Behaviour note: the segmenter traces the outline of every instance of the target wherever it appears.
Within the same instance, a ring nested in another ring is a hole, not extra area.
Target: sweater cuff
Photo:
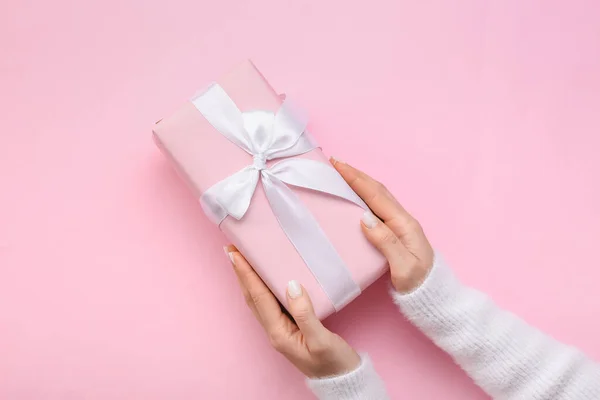
[[[370,358],[366,355],[361,355],[361,363],[357,369],[346,374],[332,377],[317,379],[307,379],[307,384],[319,400],[359,400],[363,399],[378,400],[388,400],[384,384],[376,372],[371,362]]]
[[[406,317],[414,322],[427,318],[437,314],[440,307],[447,304],[457,297],[463,287],[451,270],[446,264],[442,256],[436,251],[432,268],[424,282],[418,288],[411,292],[406,294],[400,293],[392,289],[391,293],[394,300]]]

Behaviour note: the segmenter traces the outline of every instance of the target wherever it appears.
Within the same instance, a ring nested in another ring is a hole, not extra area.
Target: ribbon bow
[[[349,271],[312,214],[287,185],[300,187],[339,197],[367,209],[365,204],[330,165],[309,159],[291,158],[308,152],[319,147],[306,131],[307,118],[296,111],[286,99],[276,113],[260,110],[242,113],[221,86],[213,84],[207,90],[193,98],[192,102],[214,128],[232,142],[252,156],[252,164],[215,184],[202,194],[200,201],[205,213],[218,225],[228,216],[240,220],[248,210],[260,176],[269,203],[281,227],[325,292],[337,311],[360,294],[360,288],[353,280]],[[267,161],[286,158],[268,167]]]

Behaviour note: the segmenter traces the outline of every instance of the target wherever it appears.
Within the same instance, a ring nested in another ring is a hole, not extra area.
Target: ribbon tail
[[[369,208],[364,202],[350,187],[337,171],[329,165],[317,161],[306,159],[286,159],[272,166],[269,171],[279,179],[289,185],[310,189],[335,196],[349,201],[366,210]]]
[[[268,172],[262,171],[262,180],[266,195],[273,211],[282,229],[333,304],[337,312],[361,293],[360,288],[353,279],[345,264],[325,234],[312,214],[290,188],[277,177]]]

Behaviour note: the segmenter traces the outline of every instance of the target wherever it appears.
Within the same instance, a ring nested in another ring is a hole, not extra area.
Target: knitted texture
[[[320,379],[312,379],[307,381],[309,386],[318,399],[325,400],[388,400],[385,387],[367,355],[362,355],[361,365],[355,370],[346,374],[338,376]]]
[[[395,302],[406,317],[443,350],[450,354],[457,364],[487,393],[495,399],[514,400],[520,399],[535,400],[547,399],[558,400],[600,400],[600,366],[589,359],[577,349],[560,343],[528,325],[514,315],[497,307],[492,300],[482,293],[462,285],[456,278],[440,256],[436,255],[434,266],[424,283],[413,292],[408,294],[392,293]],[[327,380],[319,380],[321,392],[314,392],[319,396],[325,392],[330,397],[318,397],[322,399],[379,399],[384,386],[376,388],[371,384],[369,390],[373,390],[373,397],[366,389],[361,392],[356,379],[351,382],[356,393],[361,393],[363,397],[345,397],[343,383],[348,376],[355,373],[368,375],[371,380],[375,370],[366,371],[370,364],[362,366],[362,370]],[[342,393],[336,397],[336,389]],[[314,380],[308,384],[313,388]],[[326,388],[328,381],[333,383]]]

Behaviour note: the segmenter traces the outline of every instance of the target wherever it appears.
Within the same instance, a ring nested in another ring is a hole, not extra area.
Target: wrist
[[[422,283],[412,291],[404,293],[395,290],[391,293],[395,302],[409,319],[418,318],[426,310],[429,312],[452,301],[464,290],[464,286],[460,282],[454,275],[452,271],[446,264],[442,256],[436,252],[432,267]]]
[[[361,358],[357,352],[349,346],[347,348],[339,350],[329,351],[316,361],[313,368],[305,374],[309,379],[321,379],[343,375],[355,370],[361,365]]]
[[[421,263],[411,268],[408,273],[401,275],[403,276],[392,275],[392,285],[396,291],[401,294],[407,294],[412,292],[416,290],[424,283],[428,276],[432,268],[433,263],[427,264],[430,266],[424,266],[426,265]]]

